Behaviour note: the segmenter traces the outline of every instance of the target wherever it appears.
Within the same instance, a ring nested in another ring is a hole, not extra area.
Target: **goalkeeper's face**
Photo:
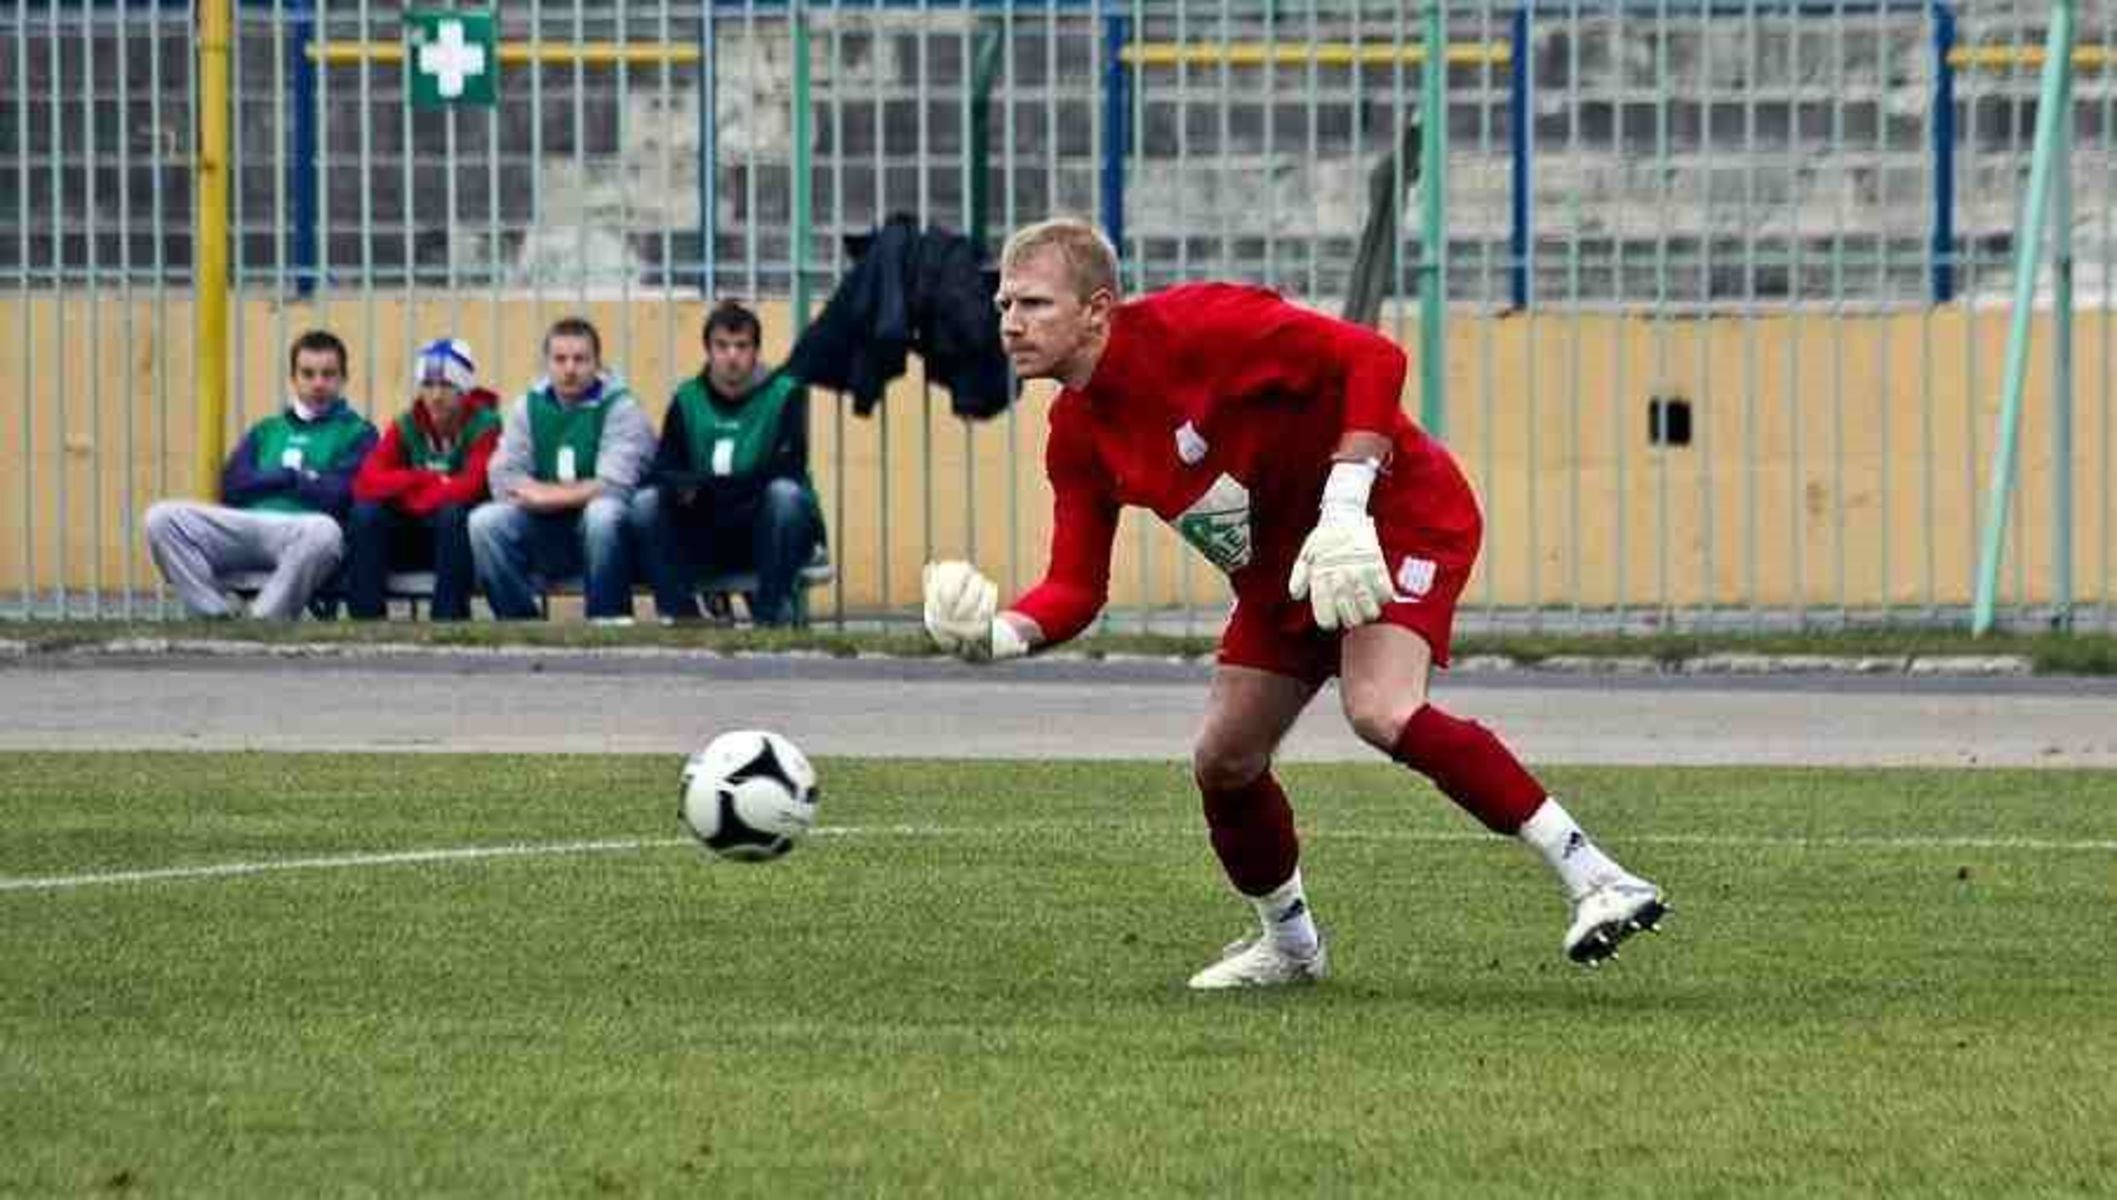
[[[1065,258],[1053,250],[1035,253],[1005,269],[996,297],[1003,346],[1019,379],[1053,378],[1071,387],[1085,386],[1107,338],[1109,313],[1115,299],[1104,289],[1082,298]]]

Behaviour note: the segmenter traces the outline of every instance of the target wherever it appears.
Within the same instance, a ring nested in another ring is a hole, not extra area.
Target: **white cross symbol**
[[[486,52],[484,47],[465,43],[463,22],[452,20],[439,21],[435,41],[421,46],[418,51],[418,70],[436,78],[439,95],[444,98],[453,98],[462,95],[467,77],[482,75],[486,72]]]

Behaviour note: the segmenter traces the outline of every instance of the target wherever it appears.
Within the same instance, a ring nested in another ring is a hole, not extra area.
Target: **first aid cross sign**
[[[405,14],[407,42],[405,72],[410,103],[418,109],[465,104],[495,104],[498,62],[495,18],[491,10],[408,10]]]

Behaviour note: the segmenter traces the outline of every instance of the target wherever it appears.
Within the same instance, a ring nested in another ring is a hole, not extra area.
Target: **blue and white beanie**
[[[476,366],[467,342],[454,338],[440,338],[423,345],[416,354],[414,368],[414,386],[434,382],[447,382],[460,393],[472,390],[475,386]]]

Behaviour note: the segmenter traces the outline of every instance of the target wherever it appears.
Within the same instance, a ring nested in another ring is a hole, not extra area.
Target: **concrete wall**
[[[1488,508],[1488,550],[1468,598],[1476,603],[1613,605],[1962,603],[1968,600],[1998,397],[2006,314],[1956,310],[1865,317],[1779,316],[1701,322],[1577,314],[1454,319],[1446,433]],[[0,529],[0,593],[153,585],[155,575],[140,546],[139,515],[164,492],[193,493],[192,341],[188,303],[117,299],[0,299],[0,377],[28,382],[0,394],[0,430],[15,468]],[[822,394],[812,410],[813,452],[848,611],[914,604],[921,561],[971,552],[999,579],[1021,587],[1041,573],[1050,515],[1040,458],[1049,391],[1034,389],[1008,418],[967,427],[950,415],[945,392],[922,393],[915,361],[874,418],[860,419]],[[448,329],[470,339],[491,382],[513,392],[532,378],[541,328],[570,308],[472,295],[315,308],[248,301],[239,311],[242,351],[229,438],[278,403],[286,340],[310,324],[331,324],[353,343],[353,395],[385,417],[406,402],[407,345]],[[2076,327],[2075,568],[2081,598],[2102,595],[2117,549],[2108,482],[2116,438],[2109,395],[2111,316],[2095,312]],[[584,304],[606,333],[608,359],[634,381],[659,420],[672,379],[696,368],[700,303]],[[2013,544],[2032,600],[2049,594],[2048,323],[2039,323]],[[1120,541],[1117,600],[1217,606],[1226,592],[1216,577],[1160,528],[1130,516]],[[1695,440],[1687,449],[1648,445],[1648,401],[1656,396],[1690,402]],[[784,305],[766,305],[766,346],[775,357],[789,344]]]
[[[1934,178],[1932,17],[1916,6],[1830,13],[1778,3],[1708,17],[1695,5],[1587,5],[1541,12],[1526,46],[1538,297],[1638,304],[1807,297],[1897,302],[1924,298]],[[812,225],[791,229],[792,41],[781,8],[716,18],[714,266],[750,293],[788,294],[791,242],[805,236],[819,278],[838,239],[907,207],[958,229],[967,223],[964,88],[976,38],[999,25],[1014,42],[993,98],[988,215],[992,224],[1096,207],[1101,167],[1100,27],[1084,12],[1027,4],[1003,22],[995,10],[810,7]],[[340,64],[320,73],[322,247],[337,279],[498,279],[504,286],[597,287],[702,278],[702,69],[510,68],[491,114],[405,114],[396,70]],[[1207,270],[1330,295],[1343,289],[1369,203],[1366,177],[1419,106],[1416,68],[1143,66],[1132,81],[1139,116],[1125,170],[1128,265],[1158,284]],[[36,169],[17,203],[0,204],[0,270],[25,269],[36,286],[64,270],[191,260],[190,28],[182,11],[84,27],[0,11],[0,36],[14,35],[27,52],[0,58],[0,129],[19,130]],[[1512,85],[1506,68],[1458,66],[1449,79],[1451,295],[1489,305],[1509,302]],[[1956,233],[1977,265],[1962,286],[2002,295],[2036,103],[2036,72],[1980,68],[1957,78]],[[284,18],[254,7],[237,22],[233,169],[240,260],[257,278],[295,254]],[[1144,42],[1418,40],[1414,10],[1230,7],[1224,21],[1150,5],[1132,32]],[[2074,182],[2082,267],[2106,273],[2116,255],[2097,216],[2112,200],[2108,119],[2117,72],[2086,71],[2076,80]],[[2048,4],[1992,0],[1958,6],[1964,47],[2025,46],[2041,40]],[[575,5],[501,6],[508,40],[575,38]],[[697,15],[605,26],[611,6],[590,4],[591,35],[697,45]],[[396,13],[335,6],[323,18],[335,41],[399,37]],[[1515,5],[1457,5],[1450,36],[1459,42],[1503,42]],[[2110,43],[2112,6],[2082,5],[2082,43]]]

